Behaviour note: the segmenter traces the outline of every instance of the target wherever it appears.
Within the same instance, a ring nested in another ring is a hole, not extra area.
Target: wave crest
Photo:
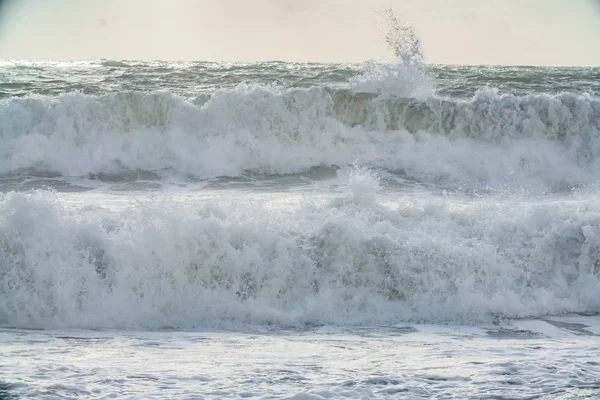
[[[465,185],[470,181],[479,184],[493,184],[520,176],[551,186],[564,181],[585,182],[600,157],[600,99],[572,94],[514,96],[482,91],[469,101],[433,97],[419,99],[341,89],[310,88],[278,92],[262,87],[240,85],[236,90],[225,90],[189,101],[168,92],[139,93],[125,92],[97,97],[78,94],[67,94],[54,99],[38,97],[0,101],[0,174],[6,174],[28,169],[47,170],[70,176],[138,169],[153,170],[170,169],[203,177],[225,175],[236,176],[250,169],[264,173],[293,173],[318,165],[349,165],[358,159],[366,165],[391,170],[402,170],[417,178],[439,180],[449,173],[439,170],[434,160],[423,157],[436,157],[446,163],[445,171],[462,168],[464,176],[452,175],[450,180]],[[558,165],[560,169],[555,182],[549,182],[545,170]],[[490,165],[474,156],[473,152],[485,155]],[[478,159],[476,165],[465,157]],[[529,183],[520,179],[519,185]]]
[[[549,204],[532,207],[521,204],[503,208],[482,204],[458,211],[434,202],[424,207],[387,208],[370,201],[345,197],[323,205],[311,205],[293,212],[240,207],[239,203],[201,206],[169,200],[167,207],[156,200],[117,212],[94,208],[84,209],[76,216],[55,202],[49,194],[40,192],[31,194],[8,194],[0,203],[0,324],[28,326],[156,328],[162,326],[191,327],[241,323],[293,325],[328,323],[341,324],[362,324],[407,321],[437,322],[446,321],[477,322],[495,317],[537,317],[549,314],[577,312],[599,312],[600,214],[591,210],[583,211]]]

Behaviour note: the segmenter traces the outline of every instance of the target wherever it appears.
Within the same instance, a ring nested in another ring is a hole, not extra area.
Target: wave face
[[[31,97],[0,101],[0,174],[13,174],[25,171],[73,176],[134,170],[158,171],[168,169],[204,178],[220,176],[238,176],[248,171],[270,174],[296,173],[318,165],[348,165],[358,160],[368,166],[395,171],[400,170],[417,179],[457,186],[551,187],[589,183],[597,177],[600,154],[600,100],[594,97],[565,93],[556,95],[534,94],[526,96],[500,95],[490,91],[480,91],[470,101],[436,97],[408,98],[382,93],[357,92],[351,89],[308,88],[279,91],[261,87],[243,85],[234,90],[223,90],[188,101],[168,92],[143,93],[129,92],[97,96],[66,94],[57,98]]]
[[[230,326],[249,324],[297,327],[318,324],[377,324],[398,321],[443,322],[482,322],[500,318],[533,317],[561,313],[600,313],[600,214],[597,207],[570,205],[512,203],[503,205],[483,202],[467,210],[449,208],[444,202],[405,204],[398,209],[377,204],[378,183],[369,172],[359,171],[351,174],[348,194],[322,202],[310,202],[294,211],[261,208],[232,199],[201,205],[167,199],[150,200],[117,211],[91,205],[75,213],[49,192],[4,195],[0,204],[0,323],[12,326],[57,327],[136,328]]]

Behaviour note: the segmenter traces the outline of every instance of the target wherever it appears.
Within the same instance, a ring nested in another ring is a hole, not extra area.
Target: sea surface
[[[117,398],[230,399],[599,399],[600,391],[600,68],[438,66],[404,60],[354,64],[173,62],[122,60],[71,62],[0,61],[0,398],[95,399]]]

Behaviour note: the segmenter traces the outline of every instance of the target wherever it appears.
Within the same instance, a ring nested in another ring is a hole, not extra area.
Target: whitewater
[[[600,398],[600,68],[434,66],[403,59],[395,63],[334,64],[173,62],[122,60],[55,62],[1,61],[0,71],[0,398],[194,398],[321,399],[438,398],[551,399]]]

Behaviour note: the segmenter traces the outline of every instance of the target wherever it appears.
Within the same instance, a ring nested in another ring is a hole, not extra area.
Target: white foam
[[[131,205],[123,206],[123,198],[117,197],[118,207],[111,209],[111,196],[99,196],[100,207],[88,207],[93,198],[86,196],[87,206],[66,206],[62,197],[45,192],[4,195],[0,208],[0,324],[27,326],[156,328],[163,326],[192,327],[228,324],[271,324],[290,326],[325,323],[362,324],[407,321],[486,321],[496,317],[524,317],[563,313],[600,311],[598,258],[600,217],[597,199],[590,197],[569,203],[485,202],[455,204],[445,198],[419,197],[419,203],[404,202],[397,208],[380,205],[372,179],[358,171],[349,185],[353,193],[327,201],[305,199],[305,206],[290,208],[290,202],[277,203],[282,194],[242,197],[226,193],[212,204],[192,194],[179,198],[157,196],[131,200]]]
[[[407,99],[342,90],[315,88],[279,92],[268,88],[242,85],[233,91],[218,91],[199,106],[167,92],[147,93],[121,93],[98,97],[67,93],[55,99],[40,97],[0,101],[0,175],[31,169],[54,172],[66,176],[85,176],[92,173],[142,169],[156,171],[168,169],[201,177],[237,176],[249,170],[270,174],[299,172],[316,165],[350,165],[357,161],[367,166],[403,172],[413,178],[454,188],[539,191],[568,189],[581,184],[594,184],[600,172],[600,142],[599,136],[600,101],[595,98],[565,94],[557,96],[535,95],[520,97],[481,92],[469,101],[452,101],[431,97],[425,100]]]

